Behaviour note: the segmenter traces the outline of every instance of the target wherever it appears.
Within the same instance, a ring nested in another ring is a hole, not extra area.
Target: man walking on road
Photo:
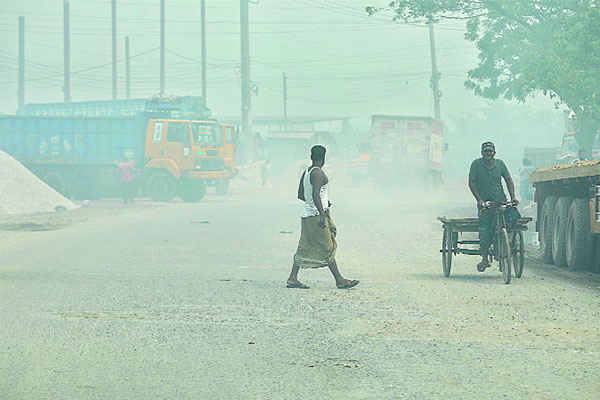
[[[287,281],[287,288],[308,289],[308,286],[298,281],[297,275],[300,268],[318,268],[328,266],[336,281],[336,286],[340,289],[349,289],[359,284],[359,280],[348,280],[342,277],[338,269],[335,259],[337,244],[335,240],[337,229],[330,215],[330,203],[328,197],[328,178],[322,170],[325,160],[326,148],[320,145],[314,145],[311,150],[312,165],[304,171],[300,180],[297,198],[305,202],[304,208],[301,217],[301,235],[290,275]]]
[[[478,272],[484,272],[486,268],[490,266],[490,262],[488,257],[489,247],[493,239],[494,210],[483,207],[485,202],[495,202],[502,201],[506,203],[507,199],[502,185],[501,178],[505,180],[513,205],[517,206],[519,202],[516,198],[514,185],[513,181],[505,164],[502,160],[493,158],[496,156],[495,145],[491,142],[484,142],[481,147],[482,158],[474,160],[471,165],[469,175],[469,187],[477,202],[479,222],[479,231],[480,247],[482,254],[482,260],[477,266]],[[508,208],[506,215],[507,221],[514,222],[519,218],[516,208]]]
[[[117,173],[120,177],[120,182],[123,199],[124,204],[129,202],[133,203],[134,196],[135,192],[135,187],[132,174],[136,169],[131,163],[130,164],[126,155],[118,165],[117,169]]]

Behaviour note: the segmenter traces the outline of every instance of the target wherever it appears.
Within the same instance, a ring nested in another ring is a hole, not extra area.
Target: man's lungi
[[[330,215],[329,210],[326,210],[325,228],[318,227],[319,215],[301,218],[301,235],[297,250],[294,256],[294,265],[304,268],[318,268],[327,266],[335,260],[335,256],[337,245],[335,238],[337,229]]]

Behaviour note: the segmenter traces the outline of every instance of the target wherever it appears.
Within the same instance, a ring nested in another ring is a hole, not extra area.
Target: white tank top
[[[303,218],[320,215],[314,201],[312,193],[313,191],[313,186],[310,181],[310,173],[316,168],[320,168],[315,166],[316,167],[310,167],[305,171],[304,176],[303,182],[305,202],[304,208],[301,217]],[[325,211],[329,208],[328,184],[321,185],[320,192],[321,203]]]

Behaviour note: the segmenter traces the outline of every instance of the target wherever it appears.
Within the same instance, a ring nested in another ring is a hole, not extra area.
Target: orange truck
[[[220,194],[226,193],[233,171],[225,163],[224,129],[217,121],[194,121],[170,118],[161,118],[159,114],[139,113],[132,117],[32,116],[24,115],[0,116],[0,149],[15,158],[57,191],[68,197],[79,199],[96,199],[102,197],[114,197],[119,195],[119,181],[115,172],[117,163],[124,158],[132,161],[138,170],[136,181],[141,191],[156,201],[169,201],[176,195],[188,203],[202,200],[208,186],[215,186]]]
[[[176,195],[188,202],[199,201],[205,195],[207,187],[215,186],[217,194],[226,194],[235,170],[235,129],[210,119],[210,112],[200,97],[173,97],[162,98],[59,103],[29,104],[17,111],[17,115],[3,117],[0,126],[0,148],[17,159],[48,184],[66,196],[81,199],[118,196],[118,183],[115,172],[116,164],[125,157],[132,161],[139,170],[137,182],[142,192],[156,201],[168,201]]]
[[[146,157],[149,161],[145,166],[145,173],[147,177],[145,188],[147,193],[154,201],[168,201],[177,194],[185,201],[192,202],[201,200],[209,186],[214,186],[218,194],[226,195],[229,185],[229,181],[233,176],[234,171],[225,166],[225,140],[223,127],[216,121],[200,121],[153,119],[148,122],[146,138]]]

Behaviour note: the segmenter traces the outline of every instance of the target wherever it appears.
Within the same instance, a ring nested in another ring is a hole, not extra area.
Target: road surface
[[[505,286],[497,266],[478,274],[475,257],[455,256],[451,278],[443,278],[440,259],[441,228],[436,216],[471,216],[473,205],[464,188],[444,187],[440,193],[378,193],[367,187],[354,188],[336,183],[334,174],[331,187],[332,215],[338,227],[338,263],[345,278],[362,280],[354,290],[337,290],[328,269],[301,271],[299,278],[312,287],[308,290],[285,289],[285,283],[299,236],[300,203],[294,199],[296,182],[277,182],[266,188],[245,184],[233,185],[228,196],[209,195],[200,203],[153,204],[145,199],[124,207],[115,200],[101,200],[75,211],[53,215],[3,218],[0,235],[0,398],[13,399],[168,399],[399,399],[597,399],[600,387],[600,280],[597,275],[561,271],[528,258],[523,277]]]

